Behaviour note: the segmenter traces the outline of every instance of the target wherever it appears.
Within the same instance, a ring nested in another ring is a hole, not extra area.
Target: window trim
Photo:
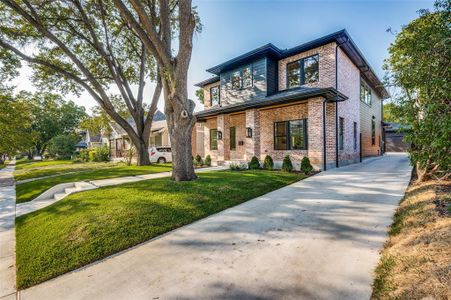
[[[211,128],[210,131],[210,150],[218,150],[218,142],[217,133],[218,132],[217,128]],[[216,146],[214,149],[212,146],[213,138],[212,140],[213,135],[213,131],[217,132],[215,134],[216,138]]]
[[[236,150],[236,127],[234,126],[229,128],[229,138],[230,150]],[[233,144],[232,141],[232,129],[233,131]]]
[[[304,62],[305,60],[315,56],[318,56],[318,80],[314,82],[319,82],[320,80],[320,70],[319,66],[320,62],[320,57],[319,53],[315,53],[317,54],[310,55],[291,62],[287,62],[285,66],[286,84],[286,89],[292,89],[301,87],[305,85],[305,73]],[[289,87],[288,72],[288,65],[293,64],[295,63],[296,63],[298,64],[300,80],[299,79],[300,85],[298,86]]]
[[[218,107],[221,103],[220,98],[220,85],[218,85],[210,87],[210,106],[214,106],[218,105]],[[216,88],[218,89],[218,104],[213,105],[212,90],[212,89]]]
[[[242,90],[253,87],[254,83],[253,66],[253,64],[248,64],[250,65],[243,66],[237,69],[230,71],[230,82],[231,90]],[[250,85],[246,86],[244,86],[243,74],[245,69],[249,69],[250,73]],[[237,88],[233,87],[233,83],[232,80],[233,76],[235,73],[239,73],[239,87]]]
[[[303,118],[301,119],[295,119],[283,121],[278,121],[273,123],[273,146],[274,150],[279,151],[291,151],[304,150],[302,151],[308,150],[308,118]],[[300,149],[292,149],[291,144],[290,122],[294,122],[292,121],[302,121],[303,123],[304,146]],[[286,135],[285,135],[287,142],[286,141],[287,148],[285,149],[278,149],[276,146],[276,137],[284,137],[282,136],[276,136],[276,124],[280,124],[278,123],[285,123],[285,127]]]

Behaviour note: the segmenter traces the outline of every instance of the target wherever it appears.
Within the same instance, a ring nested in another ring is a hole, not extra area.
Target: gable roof
[[[319,38],[297,46],[295,47],[283,50],[270,43],[250,51],[206,70],[209,72],[218,75],[222,72],[233,69],[241,65],[243,65],[260,58],[269,57],[279,60],[311,49],[319,47],[332,42],[342,44],[341,49],[348,55],[351,60],[359,69],[365,78],[369,83],[378,93],[381,97],[385,99],[390,97],[389,93],[384,87],[382,83],[350,36],[346,29],[341,30]],[[204,81],[195,85],[197,86],[203,86]]]

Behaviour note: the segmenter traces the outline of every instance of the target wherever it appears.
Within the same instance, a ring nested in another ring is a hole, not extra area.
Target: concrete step
[[[70,194],[74,192],[78,191],[81,189],[74,187],[70,187],[72,188],[66,188],[65,191],[66,194]]]
[[[91,189],[95,188],[95,186],[88,182],[84,182],[83,181],[79,182],[75,182],[75,189],[76,187],[78,191]]]
[[[60,200],[67,196],[67,194],[65,193],[58,193],[54,194],[54,199],[56,200]]]

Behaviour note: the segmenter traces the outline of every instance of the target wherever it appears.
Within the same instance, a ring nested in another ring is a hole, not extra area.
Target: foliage
[[[136,154],[136,148],[132,145],[130,145],[130,148],[126,150],[125,151],[126,162],[128,166],[130,166],[134,157]]]
[[[195,93],[200,103],[204,104],[204,89],[202,88],[198,88],[200,89],[197,89]]]
[[[109,161],[109,149],[105,144],[104,146],[93,148],[89,150],[89,160],[93,162],[102,162]]]
[[[384,121],[394,123],[402,124],[404,123],[399,105],[394,102],[387,102],[389,103],[384,103],[383,107],[383,111]]]
[[[313,171],[313,168],[308,157],[306,156],[305,155],[301,161],[301,163],[300,168],[302,172],[307,175]]]
[[[397,34],[395,42],[389,48],[390,57],[386,60],[385,67],[387,71],[386,82],[398,88],[398,94],[394,96],[395,102],[399,107],[399,114],[407,125],[411,125],[411,131],[406,134],[406,140],[414,144],[409,152],[412,160],[420,172],[419,180],[423,180],[432,175],[448,176],[451,168],[451,109],[450,96],[451,72],[449,72],[451,65],[451,26],[450,2],[445,0],[436,1],[434,11],[423,10],[419,11],[419,17],[408,24]]]
[[[91,150],[87,149],[83,149],[79,151],[78,156],[82,161],[87,162],[88,162],[90,158],[89,155],[89,151]]]
[[[242,163],[230,163],[229,165],[229,169],[233,171],[239,171],[248,169],[248,166],[246,164]]]
[[[252,170],[253,169],[259,169],[260,167],[260,163],[257,157],[255,156],[254,155],[251,159],[251,160],[248,164],[248,168]]]
[[[249,171],[237,172],[223,171],[201,173],[198,180],[187,182],[174,182],[165,178],[161,178],[126,184],[73,194],[50,206],[16,219],[17,287],[21,289],[38,283],[101,259],[170,231],[249,200],[302,179],[304,175],[262,171]]]
[[[48,152],[50,157],[60,159],[70,159],[73,154],[74,154],[75,150],[75,146],[78,141],[78,137],[76,135],[66,134],[62,134],[54,137],[50,140],[48,147]]]
[[[283,160],[282,166],[282,170],[288,172],[292,172],[293,168],[292,162],[289,155],[286,155]]]
[[[198,154],[197,154],[193,162],[194,165],[199,167],[203,165],[203,162],[201,156]]]
[[[0,157],[4,155],[12,156],[19,151],[24,151],[31,147],[33,143],[34,137],[33,133],[31,131],[31,125],[33,120],[33,116],[30,112],[30,106],[28,102],[13,96],[10,90],[0,88]]]
[[[274,163],[272,158],[270,157],[272,156],[266,155],[266,156],[264,160],[264,169],[271,170],[275,169],[274,168]]]
[[[207,166],[211,166],[211,159],[210,155],[207,155],[205,159],[204,164]]]

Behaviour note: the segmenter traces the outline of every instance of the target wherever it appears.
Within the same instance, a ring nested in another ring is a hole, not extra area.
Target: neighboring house
[[[100,133],[94,134],[88,130],[83,130],[79,132],[81,139],[75,146],[77,151],[84,149],[89,149],[97,147],[100,147],[106,143],[107,142],[102,139],[102,135]]]
[[[404,137],[406,132],[410,130],[410,126],[403,125],[401,124],[388,122],[384,122],[385,140],[385,152],[405,152],[411,147],[410,143],[404,141]]]
[[[266,155],[270,155],[278,166],[287,154],[298,165],[304,156],[309,157],[313,165],[319,169],[329,168],[359,162],[362,156],[382,155],[382,101],[390,96],[382,84],[346,31],[343,30],[283,51],[270,43],[206,70],[216,76],[195,85],[204,89],[204,110],[196,113],[197,123],[193,132],[193,154],[199,153],[202,147],[202,156],[210,155],[213,161],[219,164],[223,164],[233,161],[249,161],[254,154],[262,161]],[[199,140],[204,140],[203,147],[199,145]],[[205,137],[199,138],[200,132]]]
[[[125,157],[127,152],[131,147],[131,142],[129,137],[127,133],[116,123],[111,123],[111,132],[108,138],[108,142],[110,150],[110,156],[114,159],[121,159]],[[152,122],[151,133],[149,139],[149,148],[155,146],[170,146],[170,142],[167,125],[166,119],[164,114],[159,111],[157,111],[154,117],[154,121]],[[134,121],[131,117],[127,121],[134,127],[136,126]]]

